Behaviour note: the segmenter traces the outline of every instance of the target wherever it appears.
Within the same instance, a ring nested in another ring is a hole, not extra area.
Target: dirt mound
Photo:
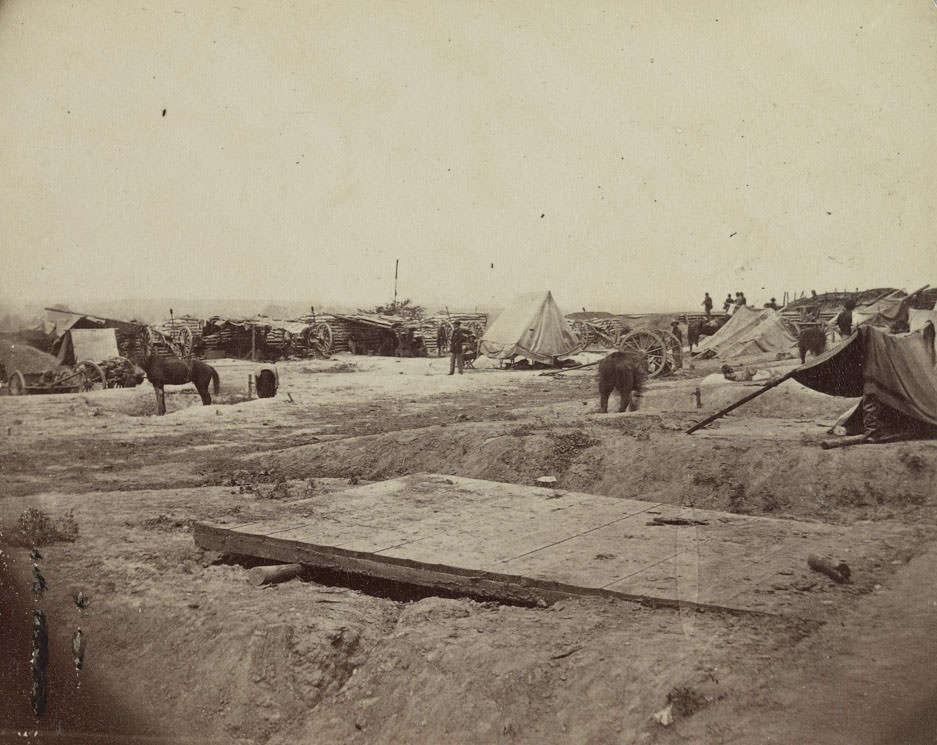
[[[886,517],[892,509],[921,508],[933,499],[934,468],[928,455],[933,449],[931,442],[908,442],[889,448],[866,446],[861,458],[852,450],[824,450],[818,446],[824,430],[812,424],[796,424],[797,437],[778,440],[770,428],[760,430],[760,436],[686,436],[679,427],[668,429],[658,413],[640,413],[611,418],[599,418],[567,425],[545,422],[471,422],[322,442],[255,457],[257,464],[284,478],[305,478],[320,475],[357,480],[381,480],[417,472],[430,472],[532,485],[539,476],[556,476],[556,487],[606,496],[652,500],[748,514],[785,515],[819,519]],[[890,474],[889,488],[882,487],[883,474]]]
[[[0,345],[0,360],[9,374],[16,370],[25,373],[36,373],[54,369],[59,366],[57,357],[25,344],[13,344],[5,343]]]

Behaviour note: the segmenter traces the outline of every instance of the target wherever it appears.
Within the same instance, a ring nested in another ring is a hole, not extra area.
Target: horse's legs
[[[619,413],[627,412],[631,400],[632,386],[632,376],[629,371],[624,370],[620,370],[618,376],[618,388],[620,399],[620,404]]]
[[[154,384],[154,388],[156,396],[157,406],[157,415],[163,415],[166,413],[165,400],[165,393],[163,387]]]
[[[607,413],[608,401],[611,393],[614,388],[608,385],[603,381],[600,384],[600,413]]]
[[[210,405],[212,401],[209,389],[209,381],[206,381],[196,384],[197,390],[201,398],[203,405]]]

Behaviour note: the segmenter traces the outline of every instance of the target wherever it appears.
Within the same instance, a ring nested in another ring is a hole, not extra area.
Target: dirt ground
[[[0,498],[3,668],[0,674],[0,741],[239,743],[758,743],[937,743],[935,462],[937,441],[919,441],[823,450],[828,428],[851,402],[827,397],[787,381],[693,436],[684,431],[696,421],[756,389],[712,378],[717,362],[651,382],[639,412],[599,415],[594,367],[552,375],[482,367],[449,377],[445,360],[337,356],[331,360],[282,363],[280,392],[274,399],[247,400],[248,362],[216,361],[223,386],[215,404],[204,408],[191,387],[168,389],[166,417],[156,417],[151,387],[48,396],[0,397]],[[821,621],[746,613],[657,608],[616,600],[574,599],[536,608],[422,596],[412,588],[298,581],[258,588],[246,582],[246,564],[197,549],[191,535],[194,520],[275,518],[297,500],[419,471],[528,484],[550,475],[565,489],[771,517],[888,528],[896,538],[885,547],[848,558],[854,582],[840,586],[820,574],[796,591],[820,594],[827,613]],[[49,635],[48,700],[42,718],[30,707],[32,610],[44,611]],[[73,665],[72,634],[82,628],[82,669]],[[792,367],[788,361],[763,365],[778,374]],[[653,718],[669,705],[670,724]]]

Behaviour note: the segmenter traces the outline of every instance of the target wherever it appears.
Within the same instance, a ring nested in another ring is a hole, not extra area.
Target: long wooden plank
[[[315,497],[287,505],[295,517],[233,526],[202,522],[195,525],[195,541],[204,549],[257,557],[273,562],[293,563],[426,587],[431,591],[523,603],[544,602],[571,595],[599,595],[670,606],[689,606],[759,612],[794,612],[800,605],[794,589],[787,594],[772,588],[802,569],[807,553],[848,547],[851,533],[844,527],[727,514],[665,504],[429,474],[419,474]]]

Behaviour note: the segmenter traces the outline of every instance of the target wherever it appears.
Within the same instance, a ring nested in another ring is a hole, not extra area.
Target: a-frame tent
[[[547,290],[517,296],[512,304],[502,312],[486,330],[480,341],[479,352],[491,358],[500,359],[526,358],[532,362],[552,364],[559,358],[573,354],[581,348],[580,340],[567,323],[564,315],[555,302],[551,292]]]

